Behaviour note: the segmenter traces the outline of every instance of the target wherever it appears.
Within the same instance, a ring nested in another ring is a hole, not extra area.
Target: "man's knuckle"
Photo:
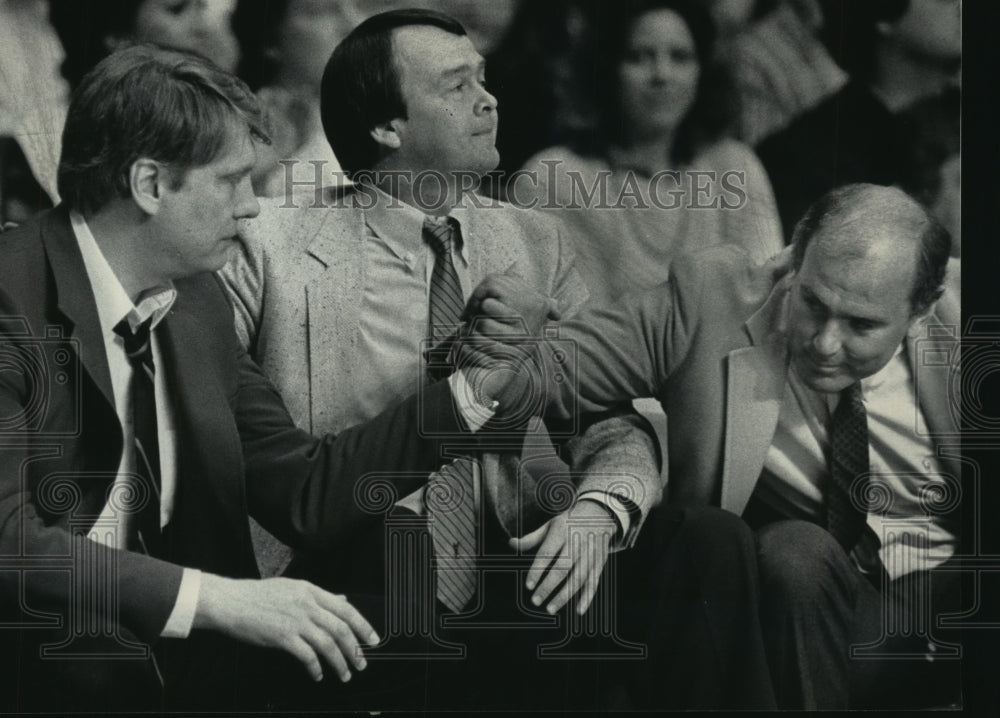
[[[353,638],[353,633],[348,625],[345,623],[338,621],[337,624],[331,627],[331,635],[333,636],[341,642],[350,642]]]

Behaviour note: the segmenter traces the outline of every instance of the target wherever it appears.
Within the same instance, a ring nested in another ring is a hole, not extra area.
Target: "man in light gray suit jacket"
[[[744,252],[722,247],[679,258],[662,286],[627,296],[614,306],[588,310],[561,325],[561,336],[578,346],[577,374],[550,393],[545,416],[557,417],[635,397],[658,397],[668,417],[667,495],[671,504],[716,506],[742,516],[757,532],[762,618],[778,706],[788,708],[924,707],[943,704],[955,698],[957,665],[955,646],[937,640],[934,617],[958,609],[958,502],[961,472],[956,386],[958,353],[957,319],[938,307],[950,244],[947,232],[914,200],[897,189],[858,183],[833,190],[815,203],[796,228],[794,246],[762,267],[749,267]]]
[[[319,189],[274,200],[243,233],[244,254],[222,272],[236,308],[238,334],[281,392],[296,423],[315,432],[352,426],[410,394],[432,369],[425,355],[434,324],[442,267],[453,269],[462,297],[455,302],[488,308],[491,315],[554,303],[553,317],[574,315],[587,301],[587,289],[575,268],[572,252],[553,219],[472,194],[472,187],[496,165],[497,102],[484,87],[484,63],[459,25],[446,16],[422,11],[399,11],[381,14],[362,24],[336,49],[327,66],[322,88],[324,128],[339,159],[354,183],[349,189]],[[661,498],[658,452],[650,425],[627,405],[590,417],[571,417],[585,428],[563,446],[573,472],[556,459],[544,427],[535,425],[478,452],[475,473],[482,556],[528,555],[521,571],[507,574],[528,587],[525,596],[495,584],[485,573],[478,576],[476,599],[456,610],[497,624],[530,622],[569,605],[584,615],[601,585],[605,595],[591,611],[609,612],[606,595],[617,590],[600,581],[610,554],[634,546],[645,518]],[[537,623],[525,632],[489,631],[484,650],[496,663],[462,675],[471,688],[466,702],[449,704],[481,707],[542,706],[546,698],[528,695],[528,679],[555,687],[563,678],[551,676],[552,661],[532,662],[538,645],[561,637],[539,633]],[[334,556],[292,567],[323,583],[321,564],[333,589],[345,571],[369,571],[354,547],[331,547]],[[658,521],[641,559],[631,558],[636,585],[641,571],[664,576],[675,573],[658,567],[667,524]],[[601,682],[578,679],[579,689],[551,707],[589,706]],[[427,516],[425,495],[396,496],[396,509]],[[443,255],[428,238],[428,228],[451,226],[452,247]],[[677,615],[646,606],[618,613],[637,621]],[[685,704],[691,683],[677,670],[678,689],[668,693],[671,704]],[[728,532],[714,529],[715,515],[696,523],[711,541],[727,541]],[[751,543],[723,551],[730,560],[751,564]],[[756,674],[728,661],[733,650],[715,650],[742,679]],[[516,287],[519,295],[498,308],[496,295]],[[619,598],[639,595],[639,585],[618,590]],[[520,637],[530,644],[522,654],[510,647]],[[370,547],[380,540],[374,536],[364,554],[382,570]],[[706,686],[718,675],[715,667],[702,675]],[[560,490],[551,479],[572,477]],[[753,686],[769,695],[766,679]],[[754,614],[751,601],[741,621]]]

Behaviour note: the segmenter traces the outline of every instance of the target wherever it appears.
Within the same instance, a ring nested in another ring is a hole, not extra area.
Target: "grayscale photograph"
[[[962,49],[978,19],[958,0],[0,0],[0,713],[242,713],[800,711],[1000,711],[994,645],[1000,636],[1000,550],[991,539],[1000,415],[984,399],[1000,377],[1000,316],[962,303],[962,158],[990,171],[965,202],[996,214],[996,124],[980,139],[962,70],[995,71]],[[973,237],[993,234],[979,214],[965,216]]]

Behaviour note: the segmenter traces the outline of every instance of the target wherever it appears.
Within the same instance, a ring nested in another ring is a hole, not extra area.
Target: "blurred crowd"
[[[830,187],[862,180],[901,187],[925,203],[952,233],[956,260],[961,246],[959,135],[961,4],[953,0],[544,0],[0,0],[0,220],[17,223],[59,201],[55,180],[61,130],[70,91],[102,57],[127,43],[149,41],[201,54],[246,80],[268,107],[275,142],[261,152],[253,183],[258,195],[275,196],[287,190],[289,180],[319,176],[324,186],[346,181],[320,124],[319,83],[330,52],[353,27],[372,14],[407,5],[438,9],[460,20],[487,61],[487,85],[498,100],[500,166],[481,188],[485,194],[556,213],[573,228],[582,271],[599,294],[661,282],[672,255],[698,245],[742,242],[757,260],[783,247],[805,208]],[[607,192],[610,207],[578,202],[577,191]],[[518,169],[534,174],[518,182]]]

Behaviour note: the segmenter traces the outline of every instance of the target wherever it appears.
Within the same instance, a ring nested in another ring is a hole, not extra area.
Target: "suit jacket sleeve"
[[[581,475],[576,494],[592,491],[613,495],[624,502],[630,513],[630,526],[621,543],[621,547],[630,547],[636,540],[643,521],[652,507],[659,503],[662,495],[659,448],[653,427],[626,400],[605,410],[580,415],[580,432],[564,444],[568,461],[574,472]],[[587,303],[589,292],[576,267],[572,245],[563,234],[564,226],[554,221],[558,248],[553,287],[564,317],[571,317],[579,313]],[[556,423],[564,428],[568,425]]]
[[[709,295],[748,295],[755,286],[769,281],[761,270],[754,269],[746,254],[738,249],[722,246],[706,251],[680,257],[674,262],[667,280],[659,285],[629,293],[613,304],[605,306],[589,306],[580,314],[561,323],[559,336],[575,349],[573,360],[557,364],[547,352],[540,352],[542,369],[547,379],[560,372],[566,376],[565,382],[550,382],[555,390],[548,392],[545,419],[566,420],[578,412],[596,412],[634,398],[650,397],[661,398],[674,369],[686,361],[699,332],[711,331],[706,324],[707,304],[714,303],[724,307],[740,307],[735,300],[705,297]]]
[[[392,406],[377,417],[336,434],[317,438],[295,426],[275,388],[241,347],[238,358],[239,381],[232,403],[243,448],[249,511],[269,531],[292,547],[313,550],[329,550],[348,540],[367,522],[380,521],[394,502],[425,484],[429,473],[441,464],[445,442],[453,452],[457,444],[476,445],[454,401],[447,381],[437,382]]]

